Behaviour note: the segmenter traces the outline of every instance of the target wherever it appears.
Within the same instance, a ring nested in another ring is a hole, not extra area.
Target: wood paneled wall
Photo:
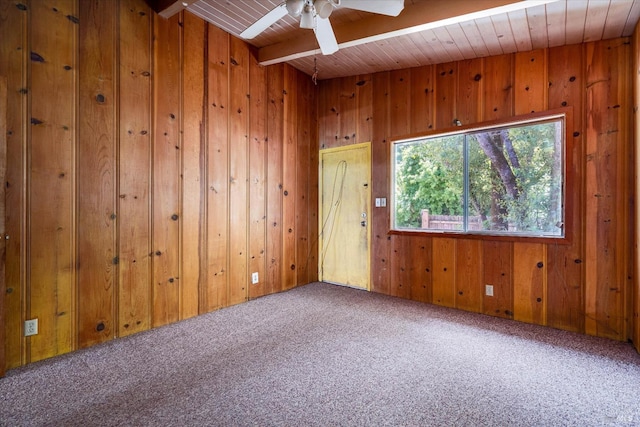
[[[634,256],[633,297],[630,302],[631,306],[629,310],[633,318],[631,338],[636,347],[640,352],[640,279],[639,275],[640,269],[640,252],[639,248],[640,240],[640,210],[637,203],[640,199],[640,90],[640,24],[637,24],[634,32],[632,45],[633,59],[632,77],[633,85],[633,107],[634,163],[634,172],[633,177],[634,181],[635,201],[633,205],[634,231]]]
[[[317,220],[317,134],[316,89],[309,77],[288,66],[260,67],[248,45],[186,12],[166,21],[153,13],[142,0],[0,0],[0,76],[6,76],[8,89],[7,140],[7,205],[6,292],[4,296],[6,367],[10,368],[156,327],[315,280]],[[39,335],[23,338],[22,321],[35,317],[39,322]],[[251,272],[259,272],[260,283],[251,285]]]
[[[513,241],[476,240],[413,234],[389,234],[389,208],[373,208],[372,289],[380,293],[625,341],[630,335],[629,302],[632,298],[633,264],[630,254],[632,222],[629,202],[632,195],[631,95],[631,39],[619,39],[561,47],[322,81],[318,98],[319,135],[321,149],[372,140],[373,197],[390,197],[390,147],[394,137],[450,128],[456,119],[466,124],[563,107],[573,107],[572,133],[575,162],[566,166],[575,179],[568,193],[574,205],[570,244],[548,244]],[[484,284],[494,284],[494,297],[484,296]]]

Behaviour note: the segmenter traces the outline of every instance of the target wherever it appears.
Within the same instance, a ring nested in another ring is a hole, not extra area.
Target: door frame
[[[324,216],[323,207],[323,155],[342,151],[346,151],[365,148],[367,151],[367,201],[368,211],[366,221],[367,244],[366,257],[367,272],[366,273],[367,281],[366,288],[356,287],[353,288],[370,291],[371,289],[371,254],[372,214],[373,210],[372,205],[372,151],[371,142],[360,143],[323,149],[319,150],[318,173],[318,261],[317,270],[318,268],[318,280],[323,281],[322,257],[323,243],[323,220]],[[350,286],[345,284],[344,286]]]

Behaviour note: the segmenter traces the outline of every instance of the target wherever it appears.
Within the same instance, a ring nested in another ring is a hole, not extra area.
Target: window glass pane
[[[469,135],[469,191],[468,196],[469,230],[479,230],[497,233],[562,236],[562,121],[555,121],[477,132]]]
[[[395,199],[394,208],[395,228],[425,229],[434,230],[462,230],[463,226],[464,188],[463,134],[395,144]]]
[[[515,122],[511,124],[399,142],[394,144],[393,159],[393,228],[432,231],[449,231],[459,233],[483,233],[497,235],[564,237],[564,135],[564,116],[525,122]]]

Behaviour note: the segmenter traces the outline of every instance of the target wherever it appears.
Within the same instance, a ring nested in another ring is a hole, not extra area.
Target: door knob
[[[366,227],[366,221],[364,220],[362,221],[360,222],[362,223],[360,223],[362,227]]]

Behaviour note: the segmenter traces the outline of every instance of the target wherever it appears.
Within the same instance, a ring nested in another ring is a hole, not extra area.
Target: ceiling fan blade
[[[320,48],[323,55],[329,55],[335,53],[338,49],[338,44],[331,24],[328,19],[323,19],[318,16],[316,19],[316,27],[314,30]]]
[[[252,39],[272,25],[287,14],[286,4],[282,2],[282,4],[273,9],[259,19],[253,24],[243,31],[240,35],[243,39]]]
[[[340,7],[381,14],[392,16],[398,16],[404,7],[404,0],[377,0],[373,1],[369,0],[340,0]]]

